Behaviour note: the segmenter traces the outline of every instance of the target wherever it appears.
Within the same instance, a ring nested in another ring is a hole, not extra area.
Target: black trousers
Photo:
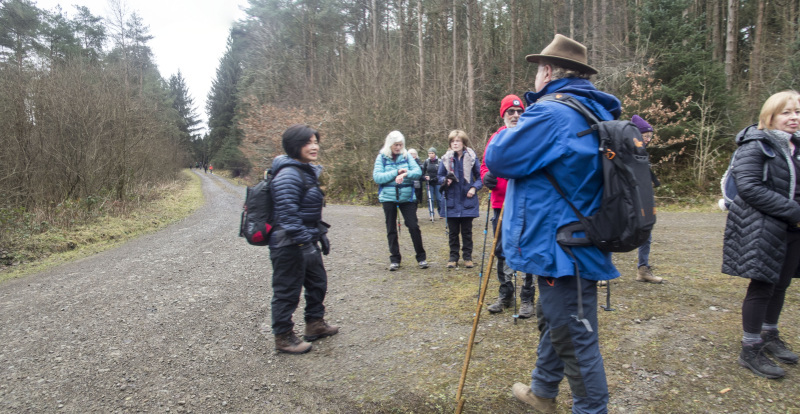
[[[457,262],[459,258],[459,249],[461,246],[463,260],[467,261],[472,260],[473,246],[472,231],[473,233],[473,217],[448,217],[447,220],[449,235],[449,244],[450,250],[449,257],[449,261],[453,262]],[[459,235],[461,235],[461,239],[463,246],[459,245]]]
[[[762,323],[777,324],[783,307],[786,292],[800,265],[800,232],[788,232],[786,253],[778,284],[773,284],[751,279],[742,307],[743,330],[748,333],[761,333]]]
[[[426,253],[423,246],[422,238],[416,214],[417,204],[413,202],[399,203],[383,202],[382,204],[385,216],[388,242],[390,254],[390,262],[400,264],[402,258],[399,247],[397,223],[397,214],[398,206],[412,240],[416,256],[417,263],[426,259]]]
[[[499,216],[501,209],[497,208],[493,208],[492,226],[493,234],[500,232],[495,250],[495,254],[497,261],[497,276],[500,283],[499,292],[499,296],[504,299],[509,299],[513,297],[514,293],[513,271],[506,265],[504,256],[502,250],[502,234],[501,229],[497,226]],[[533,274],[526,273],[520,295],[521,302],[532,302],[535,295],[535,289]]]
[[[316,254],[303,254],[300,247],[292,245],[269,250],[273,269],[272,278],[273,295],[271,300],[272,332],[276,335],[281,334],[293,329],[292,316],[299,303],[301,291],[305,287],[305,305],[304,317],[306,321],[323,318],[325,313],[323,302],[327,291],[327,275],[319,249],[316,249]]]

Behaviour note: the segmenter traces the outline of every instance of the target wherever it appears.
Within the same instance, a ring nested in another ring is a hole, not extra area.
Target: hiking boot
[[[767,353],[773,356],[780,362],[787,364],[796,364],[799,358],[797,354],[793,353],[779,337],[777,330],[766,330],[761,332],[761,336],[764,342],[763,350]]]
[[[495,303],[491,304],[487,308],[490,313],[498,313],[502,312],[504,308],[508,308],[511,307],[511,300],[502,298],[503,297],[498,297]]]
[[[395,271],[399,269],[400,265],[399,263],[391,263],[389,267],[390,272],[391,271]]]
[[[306,322],[305,331],[303,338],[307,341],[311,342],[324,337],[332,336],[338,333],[340,327],[330,325],[322,318]]]
[[[747,368],[757,375],[763,377],[770,379],[776,379],[785,376],[785,371],[763,354],[765,342],[764,341],[751,345],[742,345],[742,350],[738,359],[739,365]]]
[[[653,275],[651,270],[649,266],[644,265],[638,267],[638,271],[636,280],[641,282],[658,283],[662,283],[664,278],[658,277]]]
[[[535,312],[533,303],[531,302],[522,302],[518,314],[519,318],[525,319],[529,318],[534,315]]]
[[[456,268],[457,266],[457,262],[455,261],[451,261],[447,263],[447,268]]]
[[[275,335],[275,349],[280,352],[292,354],[302,354],[311,350],[313,344],[303,341],[297,337],[293,330],[290,330],[284,333]]]
[[[429,267],[428,262],[425,260],[421,260],[423,261],[418,262],[418,264],[421,269],[425,269]]]
[[[537,412],[546,413],[556,413],[557,404],[556,403],[555,398],[543,398],[534,394],[529,386],[521,383],[515,383],[512,388],[513,395],[519,400],[533,407]]]
[[[465,264],[464,262],[466,268],[473,268],[474,266],[474,265],[473,261],[469,260],[465,260]]]

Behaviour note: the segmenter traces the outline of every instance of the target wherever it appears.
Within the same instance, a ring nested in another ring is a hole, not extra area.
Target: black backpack
[[[559,231],[557,236],[559,244],[570,246],[582,246],[593,245],[606,252],[627,252],[637,248],[648,240],[656,220],[653,184],[654,176],[651,171],[648,155],[640,132],[633,122],[619,120],[601,121],[578,100],[568,94],[550,94],[538,99],[557,101],[578,111],[589,123],[591,129],[578,133],[579,137],[597,132],[599,139],[599,154],[602,158],[602,164],[604,187],[601,205],[596,214],[586,217],[575,207],[550,173],[546,172],[547,178],[559,193],[571,206],[579,221],[563,226]],[[588,239],[572,237],[575,231],[585,231]]]
[[[241,217],[239,236],[245,238],[249,244],[257,246],[269,246],[270,236],[275,224],[274,219],[274,206],[272,192],[272,181],[277,174],[283,167],[282,167],[277,170],[268,170],[263,180],[253,186],[246,189],[246,196]],[[291,165],[286,165],[285,167],[291,167],[300,170],[297,166]]]

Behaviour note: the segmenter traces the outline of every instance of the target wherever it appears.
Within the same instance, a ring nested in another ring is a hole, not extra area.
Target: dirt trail
[[[249,246],[236,233],[244,189],[215,176],[196,172],[202,179],[207,204],[185,220],[101,254],[0,285],[0,412],[66,413],[157,412],[305,413],[452,412],[475,302],[474,272],[446,271],[447,252],[443,221],[426,222],[426,209],[419,212],[431,269],[417,270],[405,227],[400,238],[405,261],[400,271],[390,273],[381,208],[328,205],[323,215],[331,225],[332,253],[324,259],[329,273],[328,319],[341,327],[341,334],[315,342],[312,352],[298,357],[274,353],[272,337],[261,334],[271,294],[268,249]],[[682,349],[692,355],[706,343],[696,338],[698,326],[685,326],[707,307],[706,301],[723,301],[724,295],[708,298],[683,287],[692,272],[703,274],[718,265],[723,215],[662,214],[653,250],[655,260],[665,264],[667,255],[675,258],[672,268],[660,268],[673,285],[669,290],[621,282],[616,285],[615,305],[620,311],[600,316],[611,392],[611,412],[651,412],[658,399],[682,393],[679,382],[709,372],[681,367],[688,363]],[[528,412],[509,393],[514,381],[526,381],[535,360],[536,324],[534,319],[513,325],[509,316],[491,318],[485,311],[468,383],[466,412]],[[690,240],[709,248],[700,271],[696,259],[681,251],[694,248],[680,241],[692,230],[702,234]],[[679,287],[684,295],[684,308],[660,311],[652,306]],[[741,374],[734,365],[735,348],[724,348],[719,354],[732,355],[721,364],[738,378]],[[480,254],[484,218],[475,220],[476,255]],[[689,404],[669,412],[709,412],[707,406]],[[569,411],[566,384],[559,401],[562,412]],[[653,366],[651,355],[666,355],[665,366]],[[296,330],[302,330],[302,313],[295,313]],[[492,284],[486,301],[494,299],[497,286]],[[737,331],[735,316],[724,322]],[[625,268],[623,279],[632,280],[632,272]],[[630,263],[630,254],[616,259]],[[703,396],[715,387],[697,391]],[[675,404],[686,403],[677,396]]]

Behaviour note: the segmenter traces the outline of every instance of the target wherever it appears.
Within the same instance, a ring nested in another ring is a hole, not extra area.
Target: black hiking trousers
[[[313,250],[309,249],[305,252],[297,245],[292,245],[270,249],[270,257],[272,264],[272,283],[273,295],[271,300],[272,332],[276,335],[281,334],[293,329],[292,315],[295,311],[299,303],[301,291],[305,289],[304,295],[306,304],[304,314],[305,321],[323,318],[325,313],[324,301],[327,289],[327,275],[319,249],[314,242]]]

